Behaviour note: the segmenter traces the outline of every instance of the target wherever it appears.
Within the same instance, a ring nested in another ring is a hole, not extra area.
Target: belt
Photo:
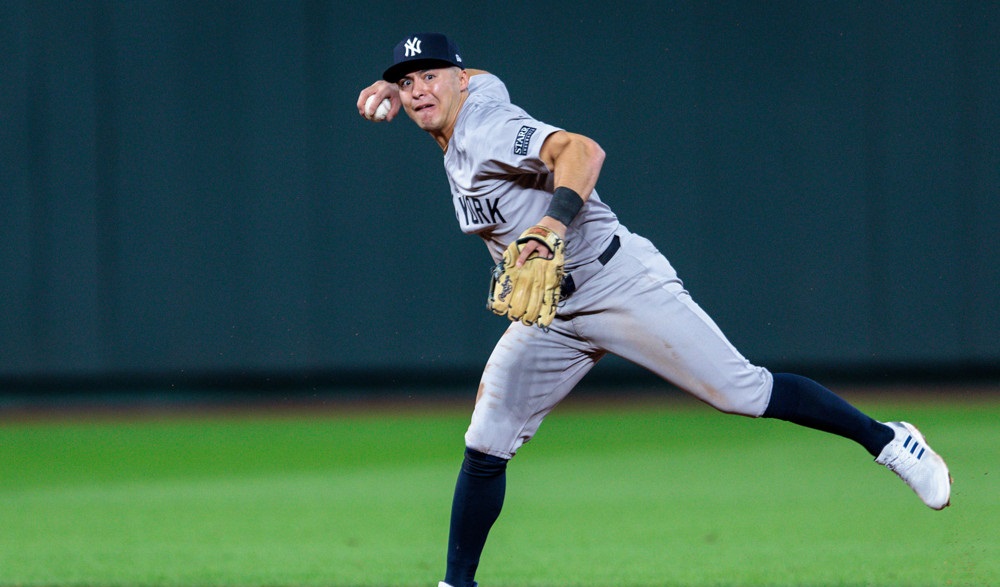
[[[596,267],[592,262],[574,271],[580,279],[580,285],[595,274],[615,256],[621,245],[619,235],[614,235],[612,241],[596,260],[601,264]],[[578,285],[572,273],[564,276],[561,285],[561,299],[568,299],[576,290]],[[592,269],[588,271],[591,266],[594,266]]]

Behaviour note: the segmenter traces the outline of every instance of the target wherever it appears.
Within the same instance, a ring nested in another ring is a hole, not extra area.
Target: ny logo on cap
[[[405,50],[404,57],[411,57],[421,53],[421,40],[416,37],[411,38],[413,39],[408,39],[405,43],[404,48]]]

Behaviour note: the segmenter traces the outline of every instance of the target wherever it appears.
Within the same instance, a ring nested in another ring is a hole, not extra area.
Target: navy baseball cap
[[[407,74],[419,70],[453,66],[465,69],[457,45],[443,34],[437,33],[419,33],[408,37],[395,46],[393,52],[393,65],[386,69],[382,76],[385,81],[396,83]]]

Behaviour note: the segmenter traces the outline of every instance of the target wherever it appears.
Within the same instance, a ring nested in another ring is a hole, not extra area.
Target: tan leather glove
[[[524,231],[518,239],[511,243],[505,251],[502,260],[494,267],[487,306],[494,313],[507,316],[511,320],[518,320],[527,325],[537,324],[546,329],[554,319],[559,301],[565,262],[563,241],[556,233],[545,227],[536,225]],[[551,259],[533,255],[520,268],[516,267],[516,261],[524,244],[532,240],[542,242],[552,253]]]

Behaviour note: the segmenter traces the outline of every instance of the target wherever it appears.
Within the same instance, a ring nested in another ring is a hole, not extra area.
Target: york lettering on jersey
[[[483,224],[493,224],[506,223],[506,220],[501,213],[499,209],[499,200],[488,198],[477,198],[469,196],[459,196],[458,200],[465,217],[465,223],[478,225]]]

